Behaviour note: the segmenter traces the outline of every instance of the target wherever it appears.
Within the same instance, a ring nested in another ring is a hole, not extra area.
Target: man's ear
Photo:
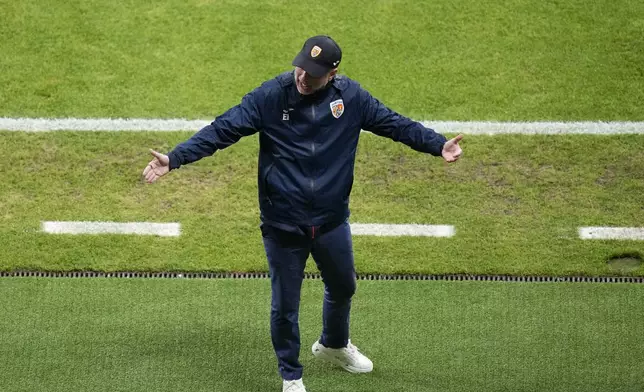
[[[338,68],[335,68],[331,70],[328,75],[328,79],[329,81],[333,79],[333,77],[337,74],[338,70]]]

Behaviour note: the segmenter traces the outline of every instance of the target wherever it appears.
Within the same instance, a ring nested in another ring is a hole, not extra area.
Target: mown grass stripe
[[[175,237],[180,235],[181,227],[179,223],[162,223],[140,222],[100,222],[78,221],[44,221],[41,225],[41,230],[46,233],[55,234],[122,234],[145,235],[170,236]]]
[[[524,276],[506,275],[478,275],[456,274],[435,275],[431,274],[357,274],[357,280],[384,281],[452,281],[524,282],[599,283],[635,283],[644,284],[644,277],[616,276],[541,276],[528,275]],[[271,276],[266,272],[181,272],[177,271],[163,272],[120,271],[112,272],[89,271],[0,271],[0,278],[25,277],[60,278],[112,278],[157,279],[267,279]],[[322,276],[318,273],[305,273],[304,279],[320,280]]]
[[[424,120],[423,124],[428,127],[446,133],[482,134],[486,135],[503,134],[595,134],[600,135],[623,134],[644,134],[644,122],[615,121],[609,122],[551,122],[547,121],[533,122],[460,121],[430,121]],[[15,131],[41,132],[70,130],[77,131],[195,131],[208,124],[211,120],[163,119],[123,118],[16,118],[0,117],[0,130]]]

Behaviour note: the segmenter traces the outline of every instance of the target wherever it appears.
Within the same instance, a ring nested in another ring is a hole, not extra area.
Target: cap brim
[[[292,65],[299,67],[305,70],[309,74],[315,78],[321,77],[328,73],[332,68],[326,67],[322,65],[318,64],[313,61],[304,53],[300,52],[295,58],[292,63]]]

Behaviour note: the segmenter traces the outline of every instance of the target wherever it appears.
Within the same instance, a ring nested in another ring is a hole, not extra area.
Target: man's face
[[[305,95],[309,95],[324,87],[333,77],[337,72],[337,68],[330,71],[325,75],[319,78],[315,78],[310,75],[303,69],[299,67],[295,67],[295,80],[297,89],[300,94]]]

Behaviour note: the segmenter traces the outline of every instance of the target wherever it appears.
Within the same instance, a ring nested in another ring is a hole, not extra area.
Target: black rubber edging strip
[[[593,277],[589,276],[523,276],[501,275],[477,275],[455,274],[440,275],[420,274],[357,274],[357,280],[380,281],[490,281],[515,282],[570,282],[593,283],[635,283],[644,284],[644,277],[604,276]],[[0,277],[33,277],[56,278],[150,278],[173,279],[268,279],[270,275],[266,272],[147,272],[125,271],[114,272],[80,271],[59,272],[55,271],[0,271]],[[305,279],[321,279],[320,273],[305,273]]]

